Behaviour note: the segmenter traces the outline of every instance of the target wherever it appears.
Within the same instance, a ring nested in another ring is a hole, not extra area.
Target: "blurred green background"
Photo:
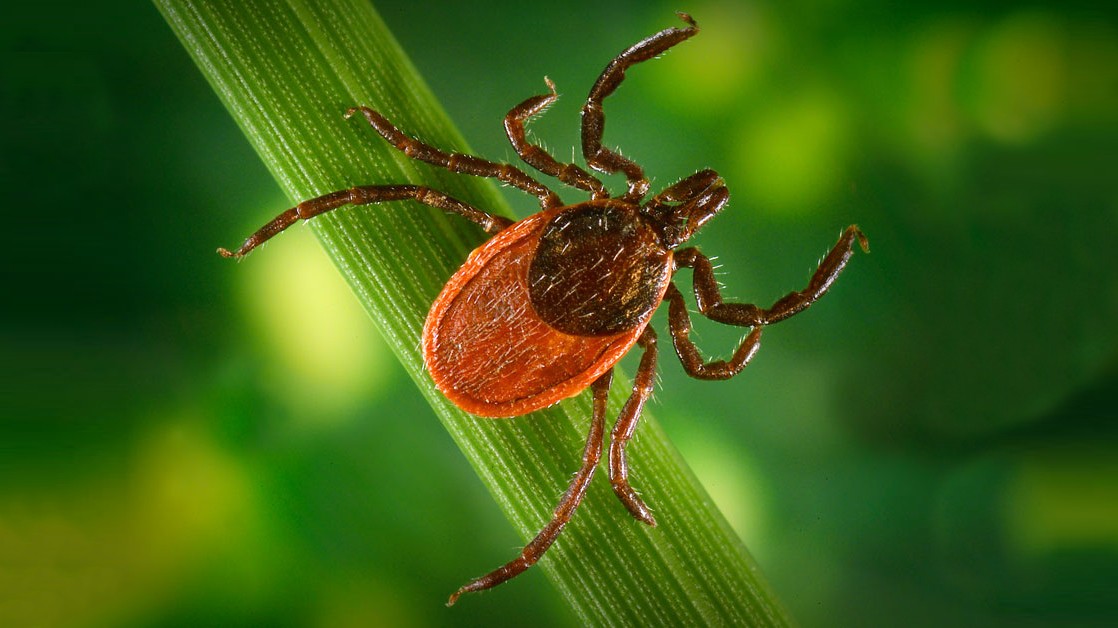
[[[608,106],[607,141],[645,165],[657,189],[704,166],[721,171],[734,195],[730,206],[695,242],[719,260],[726,296],[765,304],[806,282],[809,271],[845,225],[858,222],[871,237],[872,255],[856,255],[832,292],[811,310],[768,331],[757,361],[730,383],[689,381],[669,354],[662,362],[660,388],[651,407],[756,557],[789,611],[805,626],[1106,626],[1118,618],[1118,18],[1088,2],[1015,4],[831,2],[378,3],[378,9],[478,154],[513,159],[499,123],[506,110],[553,79],[563,97],[531,130],[561,158],[578,146],[578,106],[607,60],[640,38],[676,23],[675,9],[693,13],[704,32],[662,59],[637,68]],[[146,3],[42,2],[0,9],[0,182],[8,199],[0,267],[6,287],[0,335],[0,625],[574,625],[540,571],[448,610],[441,603],[454,587],[506,559],[519,542],[305,228],[292,229],[260,255],[235,265],[214,254],[289,205],[155,9]],[[697,339],[709,354],[726,356],[741,332],[699,322]],[[531,198],[509,194],[522,216],[534,210]]]

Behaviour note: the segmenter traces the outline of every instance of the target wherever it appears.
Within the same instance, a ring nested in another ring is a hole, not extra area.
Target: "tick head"
[[[729,200],[729,193],[722,178],[713,170],[702,170],[674,184],[648,201],[641,210],[659,232],[664,246],[669,249],[674,249],[690,239],[694,233],[721,210]]]

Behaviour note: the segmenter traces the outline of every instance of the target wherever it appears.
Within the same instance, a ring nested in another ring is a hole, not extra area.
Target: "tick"
[[[681,246],[728,203],[729,193],[721,177],[712,170],[700,170],[645,200],[650,184],[641,166],[601,143],[605,124],[603,102],[621,83],[628,68],[659,55],[699,32],[694,19],[680,12],[685,28],[668,28],[633,45],[610,62],[593,85],[582,111],[581,142],[586,165],[600,173],[623,173],[628,185],[623,195],[613,198],[601,181],[576,164],[560,162],[526,138],[525,122],[542,113],[558,97],[553,83],[545,78],[550,93],[532,97],[513,108],[503,120],[507,135],[518,156],[533,168],[590,195],[590,200],[564,206],[557,194],[513,165],[440,150],[404,134],[378,112],[366,107],[351,108],[345,117],[360,113],[382,137],[408,156],[458,173],[495,178],[538,198],[541,211],[515,223],[427,187],[412,184],[359,186],[310,199],[284,212],[253,234],[236,251],[218,250],[225,257],[241,257],[296,222],[346,206],[411,200],[464,217],[480,226],[493,237],[472,252],[433,303],[422,332],[424,362],[437,388],[462,410],[483,417],[509,417],[531,413],[591,388],[594,408],[581,465],[547,523],[514,560],[458,589],[447,601],[452,606],[461,594],[489,589],[516,576],[535,564],[555,541],[581,501],[603,453],[606,405],[614,365],[636,344],[643,351],[629,397],[611,431],[607,456],[610,484],[634,518],[654,527],[656,519],[629,482],[626,448],[653,387],[658,350],[657,335],[648,323],[661,302],[668,301],[668,326],[674,349],[688,375],[705,380],[729,379],[743,370],[758,350],[762,328],[803,311],[827,291],[852,255],[855,241],[868,252],[868,241],[856,226],[847,227],[814,272],[805,289],[789,293],[769,307],[724,302],[710,260],[695,248]],[[705,361],[689,337],[692,322],[683,295],[672,278],[682,268],[690,269],[699,314],[719,323],[751,328],[729,360]]]

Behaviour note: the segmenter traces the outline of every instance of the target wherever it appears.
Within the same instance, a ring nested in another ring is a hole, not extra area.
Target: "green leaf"
[[[389,146],[358,117],[345,121],[341,113],[355,104],[372,106],[405,131],[445,150],[469,152],[462,139],[369,4],[358,0],[211,2],[199,0],[155,0],[158,7],[293,203],[354,184],[423,183],[490,211],[511,215],[492,181],[449,173],[410,160]],[[544,570],[583,622],[596,625],[786,625],[790,622],[742,544],[651,417],[645,416],[630,449],[632,479],[656,511],[660,527],[648,528],[630,518],[602,477],[596,478],[573,521],[537,568]],[[313,230],[378,327],[514,527],[526,541],[543,526],[579,460],[591,409],[586,395],[533,415],[510,420],[481,419],[461,412],[436,391],[424,371],[418,338],[427,311],[443,284],[484,234],[463,220],[414,203],[390,204],[337,211],[311,221]],[[629,381],[619,376],[610,395],[613,415],[628,392]],[[446,585],[448,594],[463,582],[513,557],[493,556],[493,563]],[[468,596],[458,603],[463,607],[480,602]],[[228,245],[247,234],[231,234]]]

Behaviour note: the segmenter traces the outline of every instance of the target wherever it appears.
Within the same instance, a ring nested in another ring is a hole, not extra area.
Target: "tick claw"
[[[634,490],[627,483],[622,486],[615,485],[615,492],[634,518],[638,521],[652,527],[656,527],[657,523],[649,508]]]

